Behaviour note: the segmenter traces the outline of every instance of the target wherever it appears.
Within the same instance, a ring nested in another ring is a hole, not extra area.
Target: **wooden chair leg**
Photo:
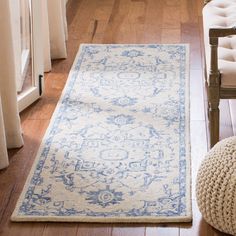
[[[209,120],[210,138],[210,147],[212,148],[219,140],[219,125],[220,127],[219,111],[218,104],[215,104],[209,103]]]
[[[220,89],[220,74],[218,70],[218,37],[215,37],[214,33],[214,29],[209,31],[210,39],[209,39],[211,50],[210,70],[208,82],[208,91],[209,113],[209,117],[210,139],[210,147],[213,147],[219,140],[219,124],[220,126],[219,117],[219,111]]]

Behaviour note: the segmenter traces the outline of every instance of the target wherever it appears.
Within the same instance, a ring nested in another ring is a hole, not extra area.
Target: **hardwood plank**
[[[70,26],[68,27],[69,29],[71,24],[74,19],[78,13],[78,9],[79,10],[81,6],[81,2],[83,1],[79,0],[75,1],[73,0],[68,0],[66,12],[67,25]]]
[[[161,43],[161,33],[162,29],[151,24],[145,24],[144,27],[143,37],[144,38],[140,39],[140,43],[149,43],[153,44],[157,43]]]
[[[103,43],[103,40],[105,32],[111,16],[113,7],[114,1],[102,0],[104,1],[99,1],[96,9],[95,10],[93,18],[91,18],[90,23],[86,32],[86,34],[84,34],[83,40],[95,43]]]
[[[112,234],[112,225],[102,224],[96,224],[88,223],[90,224],[82,223],[84,224],[80,223],[78,228],[77,235],[78,236],[111,236]]]
[[[191,114],[191,120],[196,120],[200,121],[205,120],[204,103],[203,88],[203,84],[202,71],[200,70],[190,70],[190,98],[191,110],[190,108]]]
[[[162,28],[161,33],[161,43],[165,44],[180,43],[181,39],[181,32],[180,28],[172,29],[170,29]]]
[[[174,29],[179,28],[180,28],[181,23],[180,20],[180,14],[181,16],[180,10],[180,6],[179,1],[166,1],[166,4],[163,10],[163,15],[162,28]]]
[[[8,231],[1,232],[0,235],[13,236],[42,236],[43,234],[44,228],[44,224],[42,223],[12,223],[9,228]]]
[[[146,227],[146,232],[145,236],[175,236],[179,236],[179,225],[177,224],[161,224],[156,227]]]
[[[108,18],[110,18],[114,3],[114,0],[100,0],[99,2],[98,0],[97,6],[94,13],[94,19],[98,20],[99,21],[105,21],[110,19]]]
[[[130,1],[122,0],[115,0],[114,3],[109,20],[106,31],[104,37],[104,42],[107,43],[124,43],[125,33],[130,30],[130,24],[125,24],[126,21],[127,23],[127,18],[129,13],[130,7]]]
[[[197,174],[197,170],[198,170],[203,159],[204,159],[207,152],[207,143],[206,130],[206,126],[204,121],[191,121],[190,126],[191,124],[190,130],[191,128],[191,162],[192,187],[192,200],[196,199],[195,190],[195,186]]]
[[[43,233],[42,236],[50,236],[54,235],[59,236],[67,236],[65,235],[71,236],[75,236],[77,234],[78,228],[78,224],[74,223],[47,223],[47,225],[46,225]]]
[[[128,236],[132,235],[139,236],[145,236],[145,227],[139,225],[133,224],[129,224],[128,226],[126,225],[122,226],[116,225],[118,226],[113,226],[112,232],[112,236]]]
[[[166,0],[165,2],[166,6],[169,6],[176,7],[180,6],[180,0]]]
[[[196,1],[198,2],[194,1],[195,2],[198,15],[199,16],[201,17],[202,15],[202,10],[204,6],[204,1]]]
[[[201,49],[200,38],[199,33],[200,33],[199,29],[199,25],[196,23],[182,23],[181,26],[181,39],[182,43],[189,43],[190,45],[190,61],[191,69],[195,69],[202,70],[202,56]]]
[[[146,13],[147,9],[147,2],[145,1],[131,1],[129,14],[128,15],[127,21],[131,24],[144,24],[145,22]]]
[[[197,7],[196,9],[196,1],[190,0],[181,0],[181,23],[197,23],[198,9]]]
[[[205,62],[204,55],[205,54],[204,49],[204,38],[203,25],[203,21],[202,17],[201,17],[196,18],[198,19],[198,27],[199,37],[200,49],[201,47],[200,53],[202,60],[202,69],[204,73]]]
[[[83,39],[84,34],[86,34],[87,29],[91,20],[92,20],[95,13],[97,7],[98,1],[90,0],[82,0],[79,8],[77,9],[76,14],[68,27],[68,30],[69,40],[72,39]]]
[[[147,3],[146,9],[145,24],[149,24],[154,26],[153,29],[154,31],[155,29],[156,28],[162,28],[163,26],[164,11],[165,5],[165,1],[148,0]]]
[[[97,22],[97,26],[95,34],[94,34],[92,38],[91,36],[91,42],[94,43],[101,43],[102,45],[104,37],[104,36],[108,22],[108,20],[101,20]]]
[[[45,89],[43,97],[36,102],[33,106],[31,106],[27,115],[27,119],[37,120],[38,119],[42,120],[46,120],[50,119],[55,109],[56,105],[66,81],[68,75],[67,74],[55,73],[50,73],[46,75],[45,82]]]

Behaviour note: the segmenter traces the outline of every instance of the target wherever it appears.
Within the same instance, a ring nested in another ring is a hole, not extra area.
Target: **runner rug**
[[[97,45],[83,44],[80,49],[70,73],[64,90],[38,152],[36,159],[12,217],[12,221],[50,221],[113,222],[182,222],[191,221],[190,177],[189,110],[189,60],[188,45]]]

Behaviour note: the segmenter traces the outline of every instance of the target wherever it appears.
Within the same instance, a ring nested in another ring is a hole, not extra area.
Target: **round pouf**
[[[197,178],[196,188],[197,202],[204,219],[211,225],[215,228],[221,231],[229,234],[236,235],[236,137],[231,137],[221,141],[214,146],[208,153],[202,163],[198,171]]]

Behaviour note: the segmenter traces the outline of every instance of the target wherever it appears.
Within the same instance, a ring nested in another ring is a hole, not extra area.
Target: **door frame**
[[[22,92],[17,96],[19,112],[23,110],[34,102],[41,97],[43,92],[44,86],[44,76],[43,53],[43,45],[42,18],[42,4],[41,0],[29,0],[30,1],[31,15],[31,43],[32,77],[32,86],[28,89],[27,90]]]

